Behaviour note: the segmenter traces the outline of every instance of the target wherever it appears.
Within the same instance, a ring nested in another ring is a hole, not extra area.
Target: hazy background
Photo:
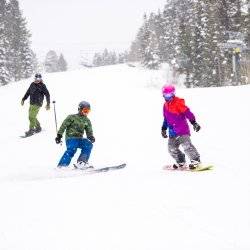
[[[110,50],[121,51],[128,49],[137,32],[143,21],[143,14],[162,9],[166,0],[97,0],[38,0],[34,1],[30,0],[20,0],[20,6],[27,21],[28,27],[32,34],[32,47],[40,60],[44,60],[46,54],[50,49],[54,50],[58,53],[63,53],[68,63],[70,68],[77,68],[81,57],[92,58],[93,54],[106,48]]]

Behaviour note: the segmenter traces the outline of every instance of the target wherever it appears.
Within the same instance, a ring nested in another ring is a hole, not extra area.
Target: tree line
[[[169,63],[177,73],[185,73],[186,77],[185,85],[189,87],[204,86],[221,86],[227,84],[241,84],[249,79],[249,72],[243,70],[243,62],[248,64],[249,69],[250,25],[250,5],[248,0],[168,0],[163,9],[149,15],[144,15],[143,23],[131,45],[128,57],[129,61],[139,61],[146,67],[150,69],[158,69],[163,62]]]
[[[92,62],[92,66],[96,67],[109,65],[113,65],[117,64],[124,63],[127,61],[127,52],[119,53],[117,53],[113,51],[109,51],[108,49],[103,49],[105,50],[101,53],[96,53],[94,54]]]
[[[56,72],[60,72],[67,71],[68,66],[66,61],[62,53],[61,53],[59,57],[58,57],[57,53],[53,50],[50,50],[46,55],[46,57],[44,63],[44,68],[45,72],[50,73]]]

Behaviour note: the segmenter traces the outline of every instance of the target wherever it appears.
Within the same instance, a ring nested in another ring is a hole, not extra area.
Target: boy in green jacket
[[[58,168],[68,167],[70,163],[72,158],[75,154],[78,148],[82,150],[75,166],[80,169],[85,169],[89,168],[88,160],[90,156],[95,138],[93,135],[92,126],[91,122],[87,116],[90,111],[90,105],[87,101],[83,101],[79,103],[78,110],[78,114],[69,115],[63,122],[60,128],[59,128],[57,136],[55,140],[58,145],[61,141],[64,132],[66,129],[66,137],[65,135],[67,149],[61,158],[58,164]],[[82,138],[85,131],[87,138]]]

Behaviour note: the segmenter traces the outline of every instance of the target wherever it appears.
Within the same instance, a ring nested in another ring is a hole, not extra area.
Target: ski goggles
[[[173,96],[174,98],[174,93],[164,93],[163,96],[166,100],[170,100]]]
[[[90,111],[90,108],[86,107],[81,109],[81,114],[87,115]]]

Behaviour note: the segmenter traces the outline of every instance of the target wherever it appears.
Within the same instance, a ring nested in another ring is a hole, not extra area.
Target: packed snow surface
[[[161,95],[161,87],[166,81],[170,74],[166,68],[156,71],[148,71],[141,68],[120,65],[114,66],[43,75],[44,81],[51,94],[51,99],[56,101],[58,127],[68,114],[76,113],[79,101],[86,100],[90,102],[92,109],[90,115],[96,139],[90,161],[94,166],[106,166],[127,162],[127,167],[121,170],[105,173],[84,175],[71,171],[58,171],[54,169],[65,149],[65,144],[60,146],[55,143],[56,130],[52,103],[50,112],[45,110],[45,105],[40,109],[39,118],[43,129],[41,133],[25,139],[19,138],[28,128],[28,99],[22,107],[20,102],[32,79],[10,84],[0,88],[1,144],[0,183],[0,250],[7,250],[188,250],[250,250],[250,177],[249,151],[250,147],[250,86],[193,89],[177,88],[177,96],[184,98],[202,128],[198,133],[192,132],[192,142],[199,150],[203,164],[214,164],[214,170],[203,172],[162,171],[164,164],[172,162],[167,150],[167,140],[161,137],[162,113],[163,99]],[[72,162],[76,160],[78,152]]]

